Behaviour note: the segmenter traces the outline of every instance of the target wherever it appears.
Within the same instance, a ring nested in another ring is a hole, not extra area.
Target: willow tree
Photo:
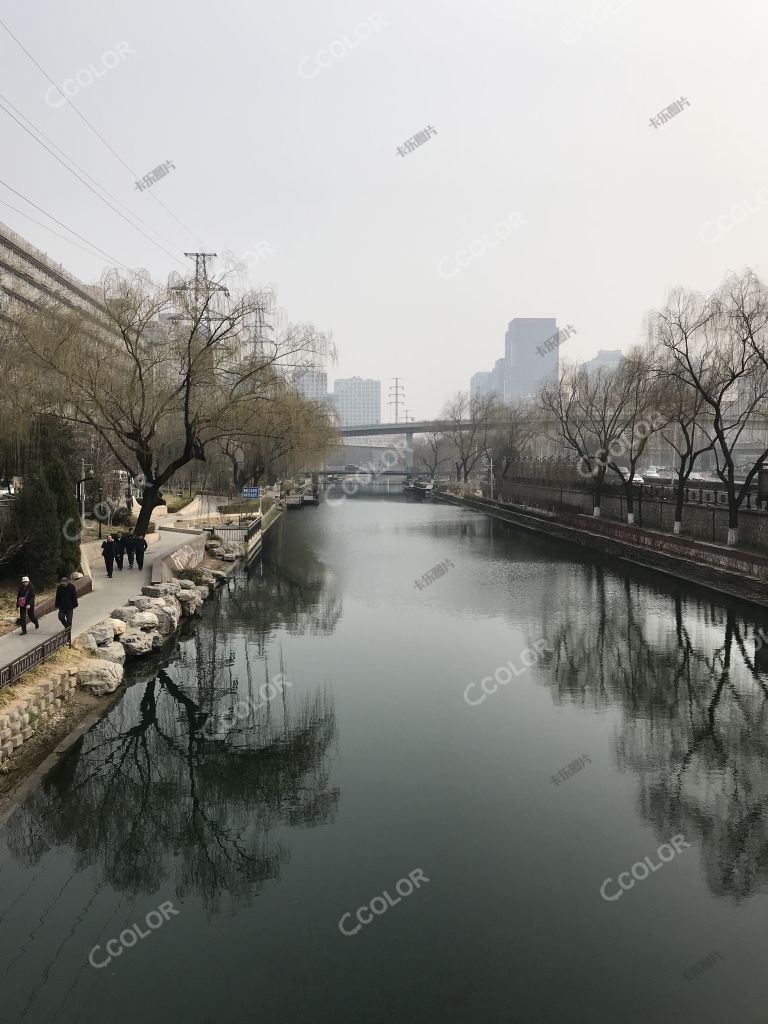
[[[664,356],[663,373],[689,390],[701,400],[702,418],[711,439],[718,475],[725,486],[728,504],[728,545],[738,544],[738,513],[762,464],[768,457],[768,444],[762,431],[755,437],[757,456],[751,456],[743,480],[737,480],[737,455],[755,418],[764,417],[768,404],[768,289],[750,270],[739,276],[730,274],[715,292],[708,296],[681,289],[676,290],[663,308],[651,314],[651,328]]]
[[[233,300],[221,280],[202,275],[161,286],[142,275],[123,276],[111,271],[101,282],[99,316],[56,305],[28,312],[19,321],[16,341],[24,358],[46,378],[59,417],[92,427],[104,440],[119,464],[142,481],[142,502],[135,532],[145,533],[153,510],[164,502],[162,490],[178,471],[194,460],[205,461],[208,453],[229,439],[257,437],[260,407],[275,397],[276,382],[298,365],[318,362],[327,339],[307,324],[283,326],[271,291],[251,291]]]

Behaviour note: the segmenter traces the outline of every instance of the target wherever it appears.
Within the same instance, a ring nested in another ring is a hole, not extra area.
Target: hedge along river
[[[392,1021],[716,1022],[761,1020],[760,963],[766,952],[767,676],[759,613],[629,566],[611,564],[457,507],[411,503],[395,488],[371,486],[340,502],[288,513],[267,537],[263,563],[229,581],[163,660],[136,665],[123,699],[79,741],[8,819],[0,834],[1,1019],[30,1024],[183,1020],[195,1024],[276,1019],[287,1022]],[[464,691],[510,663],[521,669],[477,706],[464,700]],[[721,959],[694,984],[684,972],[715,949]],[[154,928],[160,907],[174,909]]]

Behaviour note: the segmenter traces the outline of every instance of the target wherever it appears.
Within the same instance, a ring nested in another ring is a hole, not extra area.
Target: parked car
[[[625,481],[630,477],[630,471],[628,467],[624,466],[619,466],[618,469]],[[642,485],[645,482],[643,477],[636,473],[633,479],[634,484]]]

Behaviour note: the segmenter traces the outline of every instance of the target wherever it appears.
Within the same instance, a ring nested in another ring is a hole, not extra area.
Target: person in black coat
[[[35,630],[39,628],[39,623],[35,615],[35,590],[27,576],[23,576],[17,595],[17,607],[19,614],[19,623],[21,627],[21,633],[25,636],[27,632],[26,623],[27,616],[35,626]]]
[[[139,570],[143,570],[144,554],[148,546],[144,536],[137,536],[135,542],[135,548],[137,567]]]
[[[123,537],[125,550],[128,560],[128,566],[132,569],[134,565],[134,560],[136,552],[136,537],[132,534],[127,534]]]
[[[62,625],[66,629],[71,629],[73,620],[73,611],[78,605],[77,593],[74,584],[70,581],[68,577],[64,576],[61,579],[56,591],[55,600],[55,608],[58,609],[58,617]]]
[[[123,560],[125,551],[124,544],[124,538],[121,534],[116,534],[113,541],[115,550],[115,562],[119,571],[123,571]]]
[[[115,547],[113,539],[111,535],[108,535],[106,539],[102,544],[102,552],[108,577],[112,579],[113,569],[113,565],[115,557]]]

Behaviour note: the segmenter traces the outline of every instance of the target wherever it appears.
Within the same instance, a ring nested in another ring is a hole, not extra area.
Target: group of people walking
[[[108,535],[101,545],[102,552],[108,577],[112,579],[115,562],[118,570],[122,571],[125,556],[128,560],[128,568],[133,568],[135,562],[138,569],[143,570],[144,556],[148,546],[144,536],[130,533],[125,533],[118,535]],[[23,576],[17,594],[16,606],[18,614],[17,625],[21,626],[20,633],[26,635],[28,621],[34,625],[35,629],[39,629],[39,622],[35,612],[35,589],[28,576]],[[55,604],[60,622],[65,629],[71,629],[74,610],[78,605],[77,589],[69,577],[63,576],[58,584],[55,597]]]
[[[147,549],[147,542],[144,536],[127,533],[108,535],[106,539],[102,544],[102,552],[108,577],[112,578],[115,563],[119,571],[123,570],[124,557],[128,558],[128,567],[132,569],[134,565],[134,559],[139,570],[143,569],[144,554]]]

